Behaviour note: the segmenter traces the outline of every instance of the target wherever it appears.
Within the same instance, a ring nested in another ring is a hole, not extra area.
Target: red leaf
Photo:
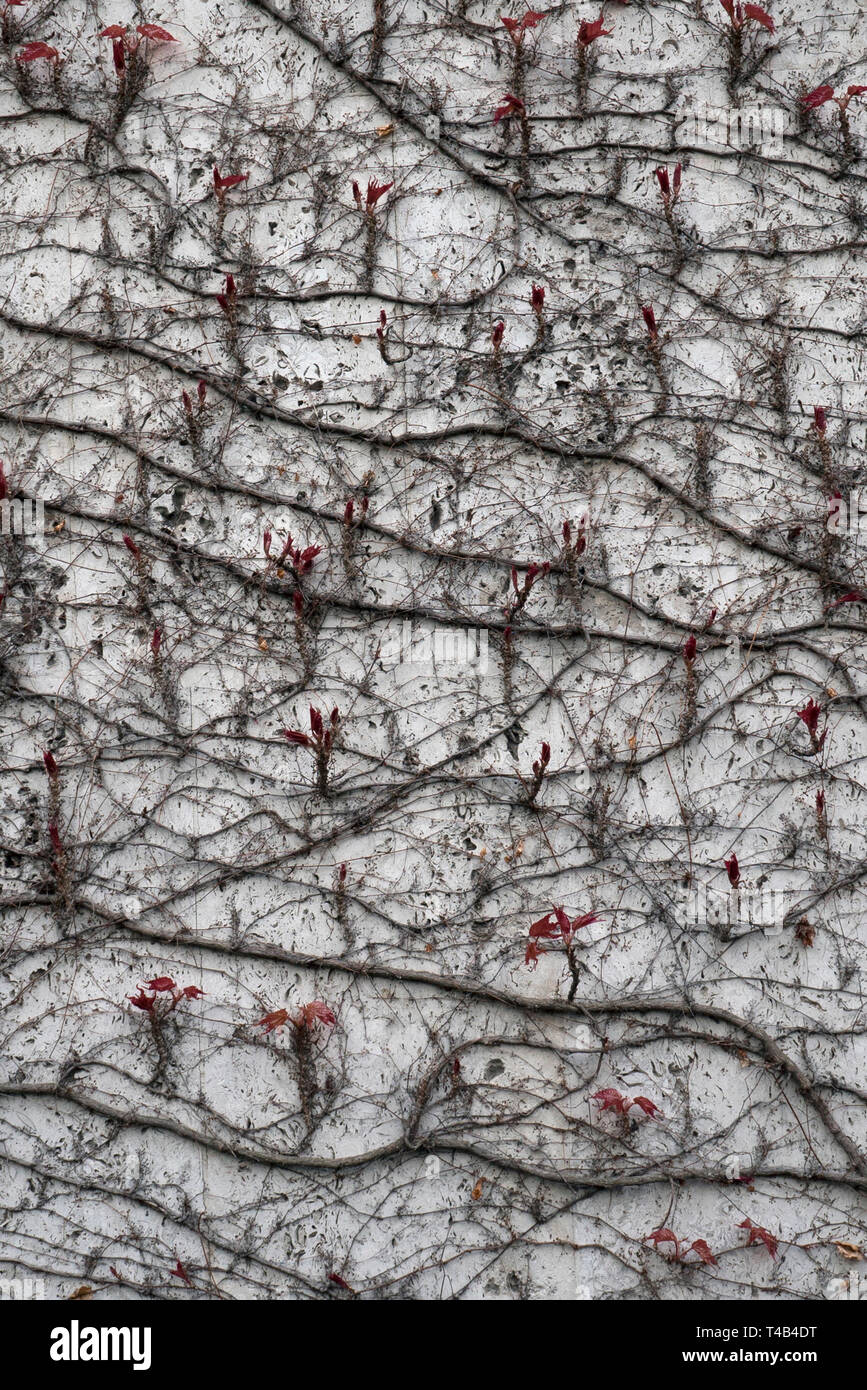
[[[126,996],[133,1005],[133,1006],[143,1011],[152,1012],[155,1004],[155,999],[151,996],[147,995],[141,990],[137,996]]]
[[[725,866],[730,883],[733,887],[737,887],[740,881],[740,874],[737,856],[733,853],[731,859],[724,861]]]
[[[833,98],[834,94],[834,88],[824,83],[806,95],[800,98],[800,104],[809,109],[817,109]]]
[[[322,551],[322,547],[318,546],[310,546],[301,552],[296,564],[301,573],[306,573],[311,570],[315,559]]]
[[[166,977],[157,977],[150,981],[141,986],[155,993],[162,993],[171,991],[177,988],[173,978],[165,976]]]
[[[580,929],[600,920],[597,914],[591,912],[574,918],[571,925],[573,931]]]
[[[393,181],[386,184],[378,184],[373,180],[369,180],[366,193],[366,207],[369,209],[375,206],[376,202],[388,191],[394,186]]]
[[[677,1238],[671,1230],[667,1228],[659,1228],[645,1238],[646,1241],[655,1243],[657,1246],[661,1243],[669,1242],[673,1244],[675,1248],[675,1256],[679,1255],[679,1243]]]
[[[656,1105],[646,1097],[642,1096],[637,1096],[632,1099],[631,1104],[637,1106],[647,1115],[653,1118],[662,1113]]]
[[[502,22],[514,39],[518,36],[522,36],[525,31],[535,28],[540,21],[546,17],[546,12],[535,12],[529,9],[521,19],[517,19],[500,16]]]
[[[321,1022],[330,1028],[336,1025],[336,1017],[332,1010],[321,1001],[315,1001],[302,1007],[300,1019],[300,1026],[311,1028],[316,1021]]]
[[[175,1268],[170,1272],[171,1276],[180,1278],[187,1286],[192,1287],[192,1283],[185,1268],[179,1259]]]
[[[757,5],[748,3],[744,5],[744,11],[745,19],[750,19],[754,20],[760,24],[771,34],[775,34],[775,26],[772,17],[763,9]]]
[[[58,50],[41,41],[34,41],[25,45],[15,56],[17,62],[30,62],[42,59],[55,62],[59,59]]]
[[[287,1009],[278,1009],[267,1014],[257,1022],[256,1026],[262,1026],[266,1033],[277,1031],[287,1023],[289,1019],[289,1015]]]
[[[528,942],[525,953],[525,964],[534,968],[541,955],[546,953],[541,951],[536,941],[531,938]]]
[[[818,723],[821,713],[821,708],[811,697],[807,706],[797,712],[798,717],[804,722],[811,736],[816,735]]]
[[[581,21],[578,32],[577,41],[581,47],[587,47],[600,37],[610,35],[614,31],[604,29],[604,14],[600,11],[599,19],[592,21]]]
[[[619,1114],[626,1114],[630,1103],[627,1097],[614,1088],[603,1088],[590,1097],[598,1103],[601,1111],[611,1110]]]
[[[100,33],[100,37],[105,37],[115,39],[121,39],[125,36],[127,29],[126,25],[113,24],[108,26]]]
[[[311,743],[310,737],[301,731],[284,729],[280,732],[289,742],[301,746],[309,747]]]
[[[853,590],[846,593],[838,599],[826,607],[825,611],[835,608],[845,603],[856,602],[867,602],[867,597],[861,590]]]
[[[554,915],[564,937],[571,934],[572,926],[570,920],[563,907],[554,908]]]
[[[217,167],[215,166],[213,172],[213,181],[217,191],[234,187],[249,179],[249,173],[221,176]]]
[[[501,120],[505,118],[510,117],[516,113],[525,109],[523,101],[510,93],[507,93],[500,106],[495,109],[493,121],[495,125]]]
[[[172,42],[178,41],[166,30],[160,26],[152,23],[146,23],[137,26],[137,32],[144,37],[155,41]]]
[[[540,938],[551,939],[556,938],[559,933],[559,924],[550,920],[552,914],[549,912],[542,918],[532,924],[529,929],[529,935],[532,940]]]
[[[718,1262],[713,1255],[706,1241],[700,1239],[693,1242],[688,1251],[695,1251],[699,1256],[703,1263],[716,1266]]]

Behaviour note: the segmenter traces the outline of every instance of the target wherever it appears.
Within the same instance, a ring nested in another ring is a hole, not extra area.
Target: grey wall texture
[[[2,878],[0,882],[0,1290],[5,1296],[192,1299],[854,1299],[865,1296],[865,832],[867,520],[859,530],[864,449],[867,18],[858,5],[652,0],[501,13],[489,0],[271,4],[268,0],[186,0],[155,10],[22,0],[1,12],[0,315]]]

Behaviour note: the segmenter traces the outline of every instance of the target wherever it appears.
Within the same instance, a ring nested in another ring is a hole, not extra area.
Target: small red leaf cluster
[[[113,46],[113,62],[120,83],[124,80],[127,64],[127,58],[133,56],[139,48],[143,39],[155,42],[178,42],[167,30],[157,24],[146,22],[136,26],[136,33],[130,34],[126,25],[113,24],[106,27],[98,36],[111,39]],[[61,60],[58,50],[42,41],[32,41],[24,45],[14,57],[17,62],[24,63],[45,60],[57,67]],[[23,0],[6,0],[7,5],[21,4]]]
[[[598,1103],[601,1113],[610,1110],[617,1114],[626,1115],[632,1106],[638,1106],[642,1112],[651,1118],[655,1118],[663,1113],[658,1108],[651,1100],[644,1096],[638,1096],[630,1098],[614,1088],[604,1088],[593,1094],[590,1098]]]
[[[704,1240],[694,1241],[688,1248],[684,1248],[672,1230],[668,1228],[659,1228],[646,1237],[646,1241],[654,1243],[657,1247],[664,1243],[671,1243],[674,1247],[674,1259],[682,1261],[690,1251],[696,1252],[704,1263],[716,1266],[717,1262]],[[745,1229],[748,1233],[746,1248],[758,1243],[763,1244],[773,1259],[777,1258],[778,1238],[765,1228],[757,1225],[748,1218],[738,1224],[738,1229]]]
[[[551,753],[550,744],[543,740],[541,745],[540,758],[533,763],[532,768],[534,774],[538,775],[548,764],[550,760]]]
[[[332,710],[330,716],[330,727],[326,729],[320,711],[311,705],[309,711],[311,735],[298,730],[285,729],[281,731],[284,737],[291,743],[306,747],[311,747],[329,754],[331,749],[335,732],[339,721],[339,711],[337,707]]]
[[[313,545],[301,548],[294,545],[291,535],[288,535],[281,552],[276,558],[271,555],[272,534],[270,530],[266,529],[263,534],[263,546],[265,557],[270,561],[274,560],[279,570],[288,559],[295,574],[299,578],[308,574],[312,569],[316,558],[322,551],[322,547]]]
[[[278,1032],[288,1023],[298,1030],[311,1030],[318,1022],[329,1028],[335,1026],[337,1021],[334,1012],[323,1002],[317,1000],[301,1007],[300,1011],[294,1016],[285,1009],[280,1009],[267,1013],[256,1025],[264,1028],[265,1033]]]
[[[810,110],[818,109],[829,101],[833,100],[842,112],[845,112],[852,98],[867,92],[867,85],[859,84],[850,85],[844,94],[836,97],[832,86],[823,84],[804,96],[800,98],[800,104]]]
[[[196,986],[179,987],[171,977],[159,976],[141,985],[137,995],[127,997],[134,1007],[150,1014],[154,1013],[157,1009],[159,997],[164,996],[168,1005],[163,1012],[171,1012],[181,1001],[199,999],[205,992]]]
[[[587,547],[586,526],[586,517],[582,517],[579,525],[578,532],[573,546],[572,539],[572,529],[569,521],[565,519],[562,525],[562,535],[565,548],[579,558],[583,555]]]
[[[689,1246],[684,1248],[672,1230],[668,1228],[659,1228],[646,1237],[645,1241],[654,1243],[657,1247],[663,1243],[671,1243],[674,1247],[674,1259],[682,1262],[690,1252],[695,1252],[703,1263],[710,1265],[717,1265],[717,1261],[710,1249],[706,1241],[702,1239],[696,1240]]]
[[[506,28],[515,44],[519,45],[523,40],[524,34],[528,31],[536,28],[540,21],[546,17],[547,12],[537,12],[529,10],[519,19],[501,16],[501,21]]]
[[[374,180],[369,180],[363,205],[361,190],[357,181],[352,181],[352,191],[354,200],[359,210],[371,211],[381,197],[393,187],[393,181],[385,184],[379,184]]]
[[[538,943],[541,939],[554,940],[562,940],[566,946],[570,947],[575,932],[599,920],[598,916],[591,912],[570,919],[563,907],[557,907],[530,926],[525,956],[525,964],[534,968],[540,956],[544,954]]]
[[[827,606],[824,611],[828,611],[841,605],[847,603],[860,603],[867,602],[867,595],[861,590],[856,589],[847,592]]]

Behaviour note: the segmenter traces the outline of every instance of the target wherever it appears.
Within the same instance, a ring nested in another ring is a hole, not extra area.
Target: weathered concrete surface
[[[866,1168],[864,1121],[864,536],[826,529],[828,497],[863,483],[865,109],[828,103],[799,118],[798,93],[867,82],[863,12],[774,6],[775,35],[753,20],[734,76],[720,4],[607,6],[583,83],[575,34],[592,7],[553,12],[514,45],[494,6],[317,8],[185,1],[159,14],[30,1],[8,12],[2,104],[2,456],[11,495],[45,499],[46,535],[2,536],[1,727],[4,746],[0,1273],[54,1296],[297,1298],[361,1298],[857,1298]],[[537,967],[524,963],[530,926],[558,907],[598,919],[574,931],[574,981],[562,939],[542,936]],[[309,705],[341,713],[322,795],[314,752],[280,733],[309,730]],[[105,25],[146,19],[175,36],[127,55],[120,88]],[[281,553],[286,535],[321,550],[299,582]],[[717,1264],[646,1237],[662,1227],[709,1246]],[[680,162],[683,184],[668,216],[653,169]],[[163,975],[205,994],[180,1000],[138,987]],[[622,1113],[591,1098],[606,1088],[653,1104]],[[365,216],[352,197],[372,180],[393,185]],[[38,39],[66,59],[15,62]],[[493,126],[494,108],[523,91],[524,109]],[[250,179],[214,195],[212,167]],[[317,999],[338,1021],[293,1023]],[[723,866],[735,854],[744,886],[738,900]],[[747,1220],[780,1241],[747,1245]],[[284,1008],[291,1019],[268,1032],[259,1020]],[[653,305],[659,337],[651,339],[639,306]],[[813,737],[797,711],[821,706]],[[161,1022],[128,998],[157,999]]]

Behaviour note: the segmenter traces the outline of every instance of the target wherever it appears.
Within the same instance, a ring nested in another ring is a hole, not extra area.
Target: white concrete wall
[[[2,61],[0,452],[12,494],[45,500],[45,536],[1,536],[0,733],[4,742],[0,1273],[13,1292],[136,1298],[351,1298],[412,1298],[854,1298],[867,1292],[856,1250],[865,1240],[864,862],[865,603],[834,600],[865,585],[865,534],[826,531],[827,495],[862,485],[867,111],[852,98],[848,146],[832,102],[799,122],[798,92],[867,82],[861,11],[772,4],[776,34],[748,24],[739,81],[727,89],[727,15],[719,3],[607,5],[582,98],[574,35],[594,6],[557,9],[524,38],[520,73],[495,5],[280,6],[189,0],[157,12],[29,0],[11,12]],[[179,42],[150,45],[140,83],[119,100],[107,23],[160,22]],[[562,943],[551,940],[535,971],[524,964],[529,926],[556,906],[599,917],[580,931],[574,999]],[[316,791],[313,755],[279,733],[306,728],[308,704],[342,712],[326,797]],[[265,566],[262,531],[320,547],[296,622],[291,573]],[[156,1033],[126,998],[160,974],[205,992],[180,1004]],[[292,1025],[267,1034],[258,1019],[317,999],[336,1012],[300,1065]],[[511,567],[549,560],[504,640]],[[369,243],[350,186],[391,181]],[[651,1100],[662,1116],[603,1112],[590,1098],[604,1087]],[[709,1244],[716,1266],[645,1240],[658,1227]],[[652,170],[681,160],[684,183],[669,225]],[[493,109],[523,81],[528,142]],[[567,562],[561,524],[588,518],[586,554]],[[16,64],[23,42],[49,42],[66,61]],[[191,435],[181,398],[202,378],[208,397]],[[240,290],[234,329],[215,301],[228,271]],[[822,707],[818,753],[797,713],[812,697]],[[215,201],[211,167],[250,178]],[[747,1239],[746,1220],[779,1239],[777,1258]],[[534,801],[527,795],[543,739],[552,757]],[[738,909],[722,864],[736,853],[744,886]],[[345,502],[368,496],[363,525],[343,525]],[[660,327],[654,355],[638,307],[650,302]],[[698,650],[690,683],[681,649],[694,632]],[[825,442],[811,426],[814,404],[828,409]],[[529,306],[533,282],[546,290],[541,322]],[[60,768],[53,793],[41,750]],[[498,363],[490,333],[506,324]]]

